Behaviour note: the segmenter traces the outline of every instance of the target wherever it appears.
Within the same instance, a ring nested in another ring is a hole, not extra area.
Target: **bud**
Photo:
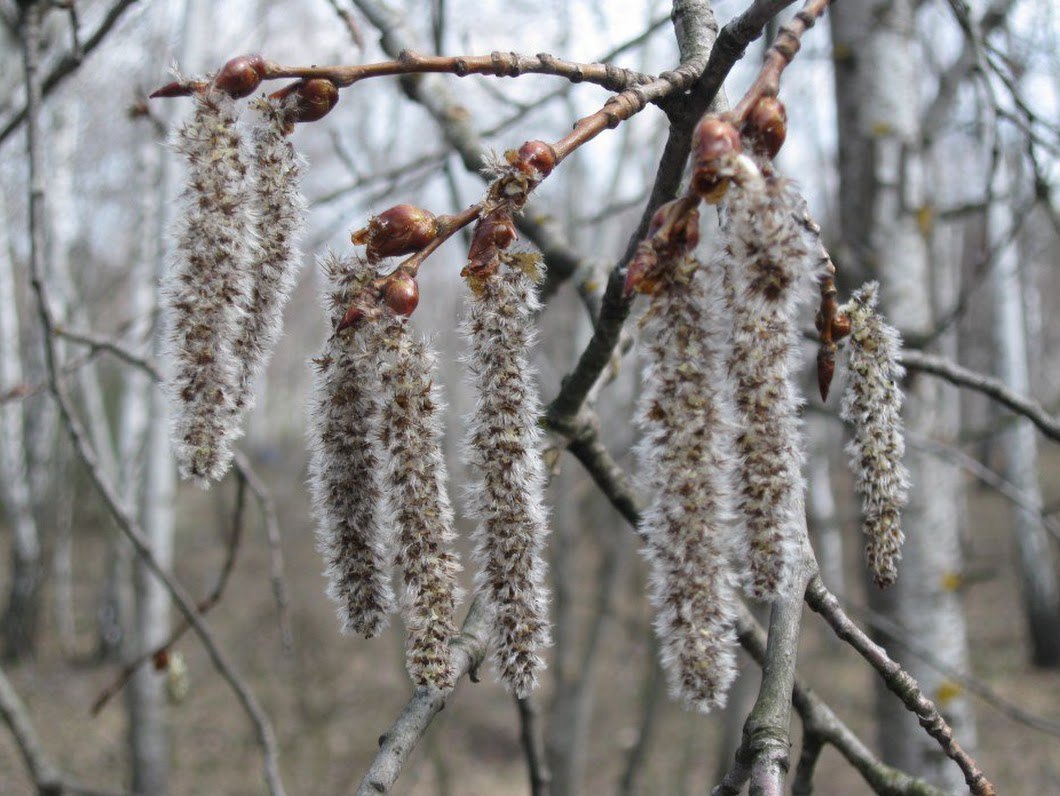
[[[283,99],[294,94],[298,97],[297,107],[292,118],[292,122],[312,122],[321,119],[335,107],[339,98],[338,88],[330,80],[318,78],[306,80],[301,80],[289,85],[269,96],[273,99]]]
[[[728,186],[728,175],[723,173],[726,160],[742,152],[742,146],[738,132],[732,124],[715,116],[709,116],[701,120],[694,131],[692,143],[692,153],[694,165],[690,188],[705,201],[715,205],[723,197]]]
[[[479,219],[474,231],[468,254],[468,263],[462,273],[463,276],[487,276],[495,271],[498,265],[498,253],[507,248],[516,239],[516,230],[510,212],[503,209]]]
[[[385,257],[409,255],[419,251],[429,244],[438,234],[438,224],[435,216],[428,211],[408,204],[399,204],[370,219],[368,226],[354,232],[351,238],[355,245],[367,245],[366,255],[369,262],[374,263]]]
[[[399,270],[386,279],[383,289],[383,299],[385,303],[395,314],[407,317],[411,315],[418,305],[419,293],[416,281],[407,271]]]
[[[766,96],[758,100],[742,127],[743,134],[754,142],[755,149],[770,159],[775,158],[786,138],[786,126],[787,116],[784,104],[778,98]]]
[[[228,61],[217,74],[213,81],[213,86],[217,89],[236,99],[247,97],[255,91],[261,83],[265,68],[265,61],[260,54],[239,56]]]
[[[649,241],[641,241],[627,269],[623,290],[623,297],[629,299],[635,292],[651,294],[654,289],[654,281],[648,277],[656,270],[658,263],[658,257],[656,251]]]
[[[557,164],[557,156],[553,147],[545,142],[538,140],[533,140],[524,143],[513,158],[509,157],[509,163],[530,176],[540,180],[548,176]]]

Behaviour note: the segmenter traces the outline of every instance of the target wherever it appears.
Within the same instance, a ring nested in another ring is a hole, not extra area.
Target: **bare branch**
[[[925,696],[914,679],[846,615],[835,596],[828,591],[818,575],[810,580],[806,595],[807,604],[830,625],[838,637],[852,646],[878,673],[889,690],[899,698],[909,711],[916,715],[921,725],[939,744],[943,752],[961,768],[973,796],[994,796],[996,791],[993,785],[985,776],[974,759],[966,753],[954,737],[952,729],[939,712],[934,703]]]
[[[434,718],[443,708],[454,689],[444,690],[422,686],[417,688],[412,697],[389,730],[380,737],[380,749],[357,789],[357,796],[373,796],[389,792],[419,741]],[[466,673],[475,682],[477,669],[485,655],[489,634],[488,619],[485,601],[480,593],[472,602],[460,633],[451,643],[453,647],[452,663],[457,681]]]
[[[955,385],[972,389],[985,394],[1012,411],[1029,419],[1047,437],[1060,443],[1060,421],[1048,413],[1038,402],[1015,393],[1006,386],[1001,380],[963,367],[944,357],[907,349],[902,351],[901,362],[907,369],[929,373],[940,377]]]
[[[542,733],[539,723],[539,710],[533,697],[515,698],[519,716],[520,738],[527,764],[531,796],[546,796],[550,793],[551,777],[544,748]]]

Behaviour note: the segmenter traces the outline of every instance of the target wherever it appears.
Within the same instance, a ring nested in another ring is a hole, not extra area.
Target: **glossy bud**
[[[530,176],[541,179],[549,175],[556,165],[557,161],[557,156],[553,147],[544,141],[534,140],[524,143],[518,150],[514,165],[522,171]]]
[[[294,117],[294,122],[312,122],[321,119],[333,109],[339,100],[339,90],[331,81],[324,79],[311,79],[302,82],[296,89],[298,97],[298,107]]]
[[[728,175],[723,173],[727,161],[743,151],[739,133],[732,124],[715,116],[709,116],[701,120],[694,131],[692,143],[693,171],[691,182],[691,189],[705,201],[712,204],[718,203],[728,187]]]
[[[771,159],[775,157],[785,141],[787,116],[785,107],[781,101],[775,97],[762,97],[753,108],[743,126],[743,132],[754,144],[755,149]]]
[[[251,55],[239,56],[228,61],[217,74],[213,81],[214,87],[236,99],[247,97],[257,89],[261,82],[265,69],[265,62],[261,55]]]
[[[383,285],[383,301],[395,314],[407,317],[411,315],[418,305],[419,295],[418,286],[415,279],[407,272],[399,270],[390,276]]]
[[[435,216],[428,211],[408,204],[402,204],[393,207],[370,219],[367,226],[353,233],[352,240],[354,244],[367,246],[366,254],[368,261],[374,263],[385,257],[407,255],[420,251],[438,235],[438,224]]]
[[[468,263],[462,275],[484,276],[494,272],[497,266],[499,252],[507,248],[517,238],[514,222],[510,214],[502,211],[491,214],[480,219],[474,230],[468,254]]]
[[[634,292],[647,293],[652,292],[652,286],[649,275],[655,271],[658,263],[657,251],[645,240],[639,246],[627,269],[623,289],[623,297],[627,299],[631,297]]]

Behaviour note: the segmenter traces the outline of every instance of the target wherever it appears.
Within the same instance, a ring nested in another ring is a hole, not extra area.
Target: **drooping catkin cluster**
[[[380,504],[382,499],[378,428],[380,389],[378,362],[383,343],[380,325],[368,323],[349,327],[329,337],[320,356],[315,359],[316,380],[309,410],[310,483],[315,514],[318,520],[318,544],[325,559],[329,595],[337,604],[344,631],[374,637],[385,627],[394,602],[389,580],[392,541],[381,525]],[[333,328],[337,326],[346,308],[375,274],[365,262],[328,255],[322,263],[328,283],[327,301]]]
[[[476,409],[468,418],[467,459],[473,470],[473,483],[469,491],[469,509],[480,522],[474,534],[475,556],[480,566],[475,585],[486,597],[491,614],[494,657],[505,686],[518,697],[525,697],[536,685],[538,673],[544,665],[539,653],[549,642],[548,605],[542,550],[547,532],[547,513],[543,502],[544,476],[538,420],[540,405],[528,356],[534,335],[532,317],[537,308],[536,283],[540,278],[540,260],[501,251],[499,269],[481,279],[472,277],[470,308],[462,330],[469,343],[468,358],[478,399]]]
[[[305,162],[296,152],[286,133],[296,104],[296,97],[284,100],[261,99],[253,105],[261,114],[260,123],[253,128],[251,160],[253,178],[251,185],[252,209],[256,245],[251,249],[252,259],[250,270],[253,280],[249,297],[247,318],[233,344],[233,350],[240,363],[240,389],[237,402],[244,413],[251,408],[254,383],[264,370],[282,331],[282,313],[295,283],[300,264],[300,254],[297,244],[302,228],[306,205],[299,183]]]
[[[252,403],[252,384],[265,367],[282,327],[282,311],[293,286],[300,260],[296,244],[306,206],[299,190],[301,162],[286,137],[295,101],[260,100],[258,107],[263,117],[254,130],[251,156],[248,162],[237,126],[236,100],[221,91],[207,89],[195,94],[195,116],[175,135],[175,148],[187,159],[189,170],[183,213],[179,220],[175,263],[168,280],[167,294],[170,313],[169,339],[175,367],[169,386],[174,404],[174,441],[182,474],[204,485],[224,475],[232,458],[232,443],[241,434],[240,421]]]
[[[850,301],[838,310],[849,318],[851,329],[849,348],[849,384],[841,405],[841,418],[853,426],[854,436],[846,448],[855,478],[855,488],[862,496],[863,528],[867,538],[866,559],[878,587],[887,587],[897,579],[897,566],[904,537],[900,525],[900,510],[908,500],[909,474],[902,462],[905,447],[900,413],[904,395],[898,385],[905,372],[899,362],[901,340],[897,330],[885,323],[876,310],[878,299],[878,283],[870,282],[854,293]]]
[[[733,468],[731,410],[725,389],[724,334],[717,324],[722,309],[720,277],[689,257],[662,275],[644,322],[643,338],[646,348],[645,390],[639,405],[639,423],[644,433],[638,449],[645,491],[653,500],[642,516],[640,528],[647,542],[646,554],[651,566],[651,600],[657,611],[655,626],[672,695],[701,712],[722,706],[736,674],[735,585],[731,559],[734,549],[731,507]]]
[[[745,590],[753,598],[772,599],[785,591],[799,550],[798,527],[799,496],[803,488],[798,393],[791,379],[799,341],[796,317],[797,305],[806,298],[815,274],[807,243],[795,219],[796,197],[784,180],[774,176],[753,177],[732,186],[726,197],[723,227],[726,259],[726,298],[732,322],[728,368],[734,399],[736,427],[735,450],[740,463],[736,502],[737,516],[745,528],[747,572]]]
[[[402,613],[407,627],[406,666],[415,684],[451,689],[456,680],[451,661],[450,641],[458,632],[453,618],[459,595],[456,577],[461,565],[454,550],[453,514],[446,487],[447,472],[441,446],[442,432],[440,416],[444,409],[439,388],[432,382],[436,359],[425,343],[412,337],[405,319],[391,314],[382,329],[384,344],[379,370],[383,397],[378,425],[380,442],[389,455],[384,478],[389,509],[396,534],[396,563],[403,577]]]
[[[168,277],[165,290],[169,308],[168,334],[173,371],[168,386],[174,404],[173,437],[182,475],[196,479],[202,485],[223,476],[233,456],[232,445],[239,432],[238,401],[241,365],[233,351],[233,342],[245,322],[250,279],[248,268],[248,202],[247,167],[242,154],[235,102],[226,94],[209,90],[196,95],[194,117],[175,134],[175,148],[188,160],[189,172],[178,229],[175,261]]]

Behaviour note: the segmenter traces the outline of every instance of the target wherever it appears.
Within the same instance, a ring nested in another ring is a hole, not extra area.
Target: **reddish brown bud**
[[[832,322],[832,332],[833,340],[839,340],[847,336],[851,333],[851,323],[848,316],[840,314],[835,317]]]
[[[159,98],[171,98],[189,96],[202,87],[202,84],[192,81],[175,81],[167,84],[152,92],[149,96],[150,99]]]
[[[367,226],[354,232],[351,239],[354,244],[367,246],[366,255],[369,262],[374,263],[385,257],[406,255],[416,253],[427,246],[439,233],[436,217],[428,211],[408,204],[402,204],[393,207],[370,219]]]
[[[330,80],[315,78],[313,79],[297,81],[270,95],[271,99],[283,99],[295,93],[298,97],[298,106],[293,118],[293,122],[312,122],[321,119],[334,108],[339,98],[339,90]]]
[[[631,297],[634,292],[651,293],[654,286],[653,282],[647,277],[654,272],[658,263],[657,253],[648,241],[642,241],[638,248],[627,269],[623,290],[623,297],[627,299]]]
[[[408,273],[402,270],[398,270],[387,279],[383,287],[383,299],[387,306],[396,314],[407,317],[411,315],[418,305],[419,295],[418,286],[415,279]]]
[[[513,220],[508,212],[502,210],[481,218],[475,228],[468,254],[468,263],[464,270],[463,275],[485,276],[492,273],[496,270],[499,252],[507,248],[516,239],[516,232]]]
[[[357,303],[353,303],[346,311],[340,320],[335,330],[336,334],[357,324],[364,315],[364,309]]]
[[[265,62],[261,55],[254,54],[235,57],[227,62],[213,79],[213,87],[237,99],[246,97],[253,93],[261,83],[265,68]]]
[[[518,151],[512,164],[531,177],[541,179],[549,175],[556,165],[557,161],[557,156],[553,147],[544,141],[533,140],[524,143]]]
[[[163,648],[158,650],[153,654],[152,659],[153,666],[156,671],[164,671],[169,667],[170,655],[168,648]]]
[[[694,165],[690,188],[705,201],[711,204],[718,203],[728,187],[728,175],[723,173],[727,160],[742,152],[742,146],[738,132],[732,124],[716,116],[708,116],[701,120],[694,131],[692,143],[692,153]]]
[[[752,141],[756,150],[771,159],[775,157],[786,139],[786,108],[778,98],[766,96],[758,100],[745,122],[742,129],[744,135]]]
[[[835,344],[826,344],[819,347],[817,358],[817,374],[819,390],[822,401],[826,401],[829,393],[830,385],[833,379],[835,368]]]

